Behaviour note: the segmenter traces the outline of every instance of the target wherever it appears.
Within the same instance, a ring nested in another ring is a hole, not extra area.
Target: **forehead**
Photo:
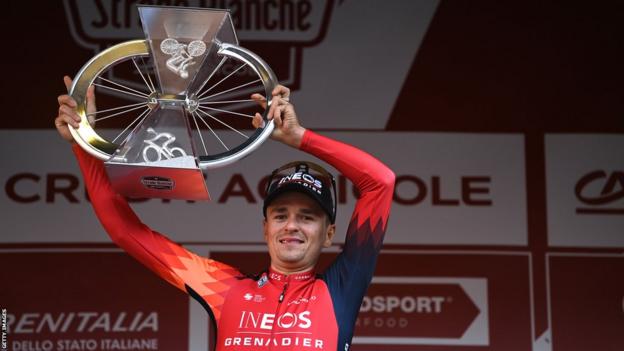
[[[270,204],[267,209],[268,211],[275,210],[291,209],[296,210],[306,210],[314,212],[323,212],[319,204],[314,200],[308,196],[299,192],[291,191],[280,195],[274,200]]]

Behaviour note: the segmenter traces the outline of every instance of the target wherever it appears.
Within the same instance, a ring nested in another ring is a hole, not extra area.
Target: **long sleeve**
[[[301,149],[329,163],[348,178],[359,189],[360,195],[349,223],[344,249],[323,274],[323,278],[330,292],[337,322],[339,326],[338,345],[348,345],[351,341],[354,326],[363,297],[371,281],[387,226],[394,186],[395,175],[388,167],[370,155],[352,146],[306,131],[301,145]]]
[[[236,276],[241,275],[237,270],[225,264],[196,255],[161,234],[154,231],[140,221],[125,199],[114,191],[106,174],[102,162],[89,155],[78,146],[74,145],[73,150],[77,158],[93,207],[98,218],[113,242],[165,280],[180,289],[193,295],[199,295],[209,306],[214,316],[218,321],[225,296]]]
[[[347,245],[354,234],[360,244],[370,239],[376,249],[380,248],[386,228],[390,210],[394,186],[395,175],[388,167],[372,156],[354,147],[338,141],[327,138],[307,130],[304,135],[300,148],[330,164],[348,178],[357,188],[360,193],[355,209],[352,215],[349,228],[347,232]]]

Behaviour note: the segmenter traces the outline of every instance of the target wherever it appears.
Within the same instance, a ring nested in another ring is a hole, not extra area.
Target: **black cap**
[[[325,213],[327,213],[332,224],[335,222],[336,210],[336,204],[332,192],[332,187],[335,194],[335,182],[333,176],[320,166],[307,161],[295,161],[287,164],[275,170],[272,174],[267,187],[267,195],[264,201],[263,212],[265,218],[267,209],[271,202],[281,195],[287,192],[298,192],[307,195],[317,202]],[[284,170],[290,171],[283,174]]]

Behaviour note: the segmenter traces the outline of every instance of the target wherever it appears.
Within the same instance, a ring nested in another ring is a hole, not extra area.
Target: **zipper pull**
[[[279,303],[283,302],[285,296],[286,290],[288,286],[288,283],[285,283],[283,290],[280,295],[278,301]]]

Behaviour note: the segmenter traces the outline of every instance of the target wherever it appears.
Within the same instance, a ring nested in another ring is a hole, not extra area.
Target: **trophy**
[[[155,6],[139,6],[138,10],[146,39],[123,42],[101,52],[84,65],[74,79],[69,94],[77,101],[77,112],[82,117],[79,128],[70,128],[71,133],[78,144],[90,154],[103,160],[112,185],[118,193],[130,197],[149,197],[194,200],[210,200],[203,172],[230,164],[249,154],[271,135],[273,122],[267,121],[266,112],[250,98],[252,93],[260,93],[271,105],[271,92],[278,83],[275,75],[267,64],[250,50],[240,47],[229,12],[225,10]],[[98,92],[96,111],[87,105],[87,90],[93,84]],[[259,129],[251,126],[255,113],[261,113],[265,122]]]

